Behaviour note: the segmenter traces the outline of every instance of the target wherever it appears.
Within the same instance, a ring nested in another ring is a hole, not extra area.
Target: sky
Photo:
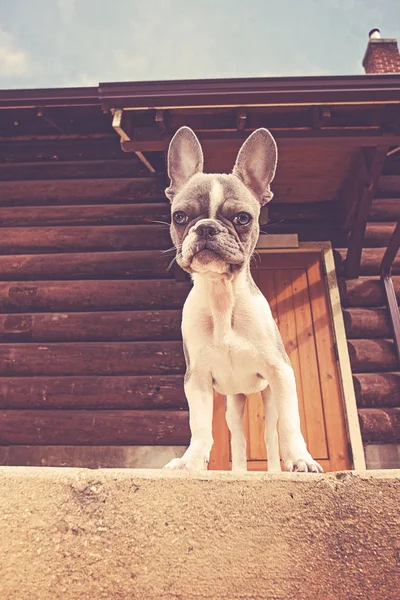
[[[0,89],[54,87],[96,86],[101,82],[212,78],[363,74],[361,62],[368,40],[368,31],[377,26],[385,38],[400,38],[400,0],[4,0],[0,0]]]

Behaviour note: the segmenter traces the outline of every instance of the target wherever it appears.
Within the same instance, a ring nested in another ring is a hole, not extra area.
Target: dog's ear
[[[198,139],[193,131],[189,128],[185,126],[178,130],[172,139],[169,146],[167,164],[168,162],[168,175],[170,179],[170,185],[165,191],[166,195],[172,203],[174,197],[193,175],[202,171],[204,162],[202,149]]]
[[[277,147],[274,138],[267,129],[261,128],[252,133],[244,143],[239,151],[233,171],[233,174],[240,178],[245,185],[250,188],[259,201],[262,206],[272,199],[273,194],[270,188],[270,184],[274,177],[277,163]]]

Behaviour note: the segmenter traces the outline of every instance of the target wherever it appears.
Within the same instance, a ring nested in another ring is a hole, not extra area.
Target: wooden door
[[[321,252],[297,252],[260,254],[253,271],[253,276],[258,286],[269,302],[295,372],[299,403],[301,427],[310,452],[327,472],[351,468],[348,440],[346,430],[342,390],[335,350],[333,328]],[[267,470],[267,460],[264,439],[264,412],[260,393],[247,397],[244,421],[244,429],[247,440],[248,470]],[[225,421],[225,398],[216,393],[214,407],[214,445],[210,460],[210,469],[230,469],[229,433]]]

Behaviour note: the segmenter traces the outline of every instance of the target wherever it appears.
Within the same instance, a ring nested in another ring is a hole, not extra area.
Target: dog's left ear
[[[244,143],[239,151],[233,171],[233,174],[240,178],[247,187],[250,188],[259,201],[262,206],[272,199],[273,194],[270,188],[270,184],[274,177],[277,163],[277,145],[271,133],[267,129],[261,128],[252,133]]]
[[[188,127],[184,126],[178,130],[172,139],[169,146],[167,164],[168,162],[168,175],[170,179],[170,185],[165,191],[166,195],[172,203],[174,197],[193,175],[203,171],[203,164],[204,162],[202,149],[198,139],[193,131]]]

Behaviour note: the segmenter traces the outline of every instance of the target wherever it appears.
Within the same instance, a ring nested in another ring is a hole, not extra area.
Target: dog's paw
[[[182,470],[199,471],[207,469],[207,462],[204,458],[199,458],[185,459],[185,457],[177,458],[173,459],[163,467],[166,469],[177,470]]]
[[[300,458],[296,460],[286,459],[284,463],[285,470],[291,472],[311,472],[318,473],[323,472],[323,469],[310,455],[307,457]]]

